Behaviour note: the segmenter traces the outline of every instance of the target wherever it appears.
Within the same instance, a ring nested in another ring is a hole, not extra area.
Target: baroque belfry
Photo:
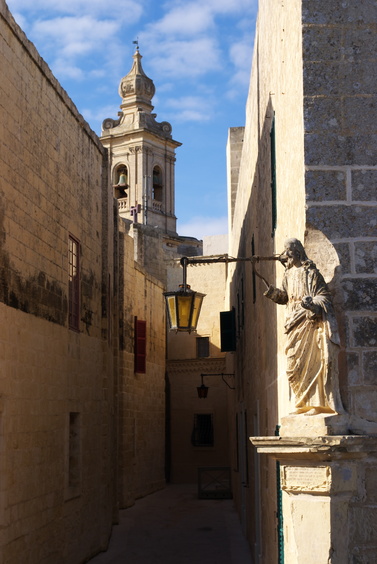
[[[142,57],[137,46],[130,72],[120,80],[119,94],[122,99],[118,120],[108,118],[103,121],[101,141],[108,150],[110,155],[111,179],[115,197],[118,201],[120,218],[129,219],[133,218],[135,222],[159,228],[167,235],[176,236],[176,225],[174,187],[175,183],[175,149],[182,144],[172,139],[172,126],[167,121],[157,122],[151,101],[155,93],[154,83],[144,72],[141,62]]]

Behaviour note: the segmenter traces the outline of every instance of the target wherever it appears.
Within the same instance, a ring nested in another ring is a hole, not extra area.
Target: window
[[[240,284],[240,289],[238,293],[237,294],[237,307],[238,329],[239,333],[244,327],[245,315],[244,309],[245,307],[244,298],[244,281],[243,277],[241,277]]]
[[[68,460],[67,483],[68,489],[67,494],[67,498],[80,494],[81,476],[81,445],[80,412],[69,412],[68,447]]]
[[[257,303],[256,302],[256,298],[257,294],[256,293],[256,276],[254,268],[252,271],[252,286],[253,304]],[[255,256],[255,245],[254,234],[252,235],[251,248],[251,255],[254,256]]]
[[[135,315],[135,331],[134,354],[134,369],[135,373],[146,373],[146,321],[140,320],[139,321]]]
[[[162,199],[163,190],[162,173],[161,169],[157,166],[155,166],[153,170],[152,196],[153,200],[155,200],[159,202],[162,202],[163,198]]]
[[[200,447],[213,447],[214,445],[213,414],[194,414],[194,425],[192,433],[192,445]]]
[[[79,331],[80,295],[80,242],[71,236],[69,236],[69,249],[68,253],[69,271],[69,328],[74,330]]]
[[[197,358],[205,358],[210,356],[209,353],[209,337],[197,337],[196,340],[197,354]]]
[[[272,231],[271,236],[274,237],[277,223],[277,204],[276,200],[277,196],[276,177],[276,142],[275,121],[275,117],[273,117],[271,129],[270,134],[270,147],[271,169],[271,205]]]

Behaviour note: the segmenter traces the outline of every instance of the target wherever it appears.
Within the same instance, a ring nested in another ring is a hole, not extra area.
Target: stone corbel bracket
[[[336,460],[348,458],[363,458],[367,456],[372,452],[377,452],[377,437],[373,437],[365,435],[344,435],[340,436],[298,437],[284,437],[278,436],[256,437],[250,437],[251,443],[257,448],[257,452],[261,454],[267,454],[280,461],[291,459],[305,459],[330,460]]]

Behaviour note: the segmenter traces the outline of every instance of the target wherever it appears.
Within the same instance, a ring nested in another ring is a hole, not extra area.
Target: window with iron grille
[[[204,447],[210,447],[214,446],[214,439],[213,418],[213,414],[204,414],[194,414],[194,425],[192,433],[192,439],[191,441],[193,446]]]
[[[197,337],[196,339],[197,353],[197,358],[205,358],[210,356],[209,351],[209,337]]]
[[[146,373],[146,321],[140,320],[135,316],[135,331],[134,354],[134,358],[135,364],[134,369],[135,373]]]
[[[77,331],[79,330],[80,312],[80,244],[78,240],[69,235],[68,263],[69,271],[69,328]]]

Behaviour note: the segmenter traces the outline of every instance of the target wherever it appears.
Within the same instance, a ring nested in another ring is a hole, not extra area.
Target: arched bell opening
[[[127,198],[127,192],[126,192],[129,187],[129,180],[128,169],[126,165],[121,164],[117,166],[114,170],[114,182],[113,186],[114,190],[114,198],[119,199]]]
[[[155,166],[153,169],[152,188],[152,197],[154,201],[158,202],[162,202],[163,200],[163,177],[162,172],[159,166]]]

